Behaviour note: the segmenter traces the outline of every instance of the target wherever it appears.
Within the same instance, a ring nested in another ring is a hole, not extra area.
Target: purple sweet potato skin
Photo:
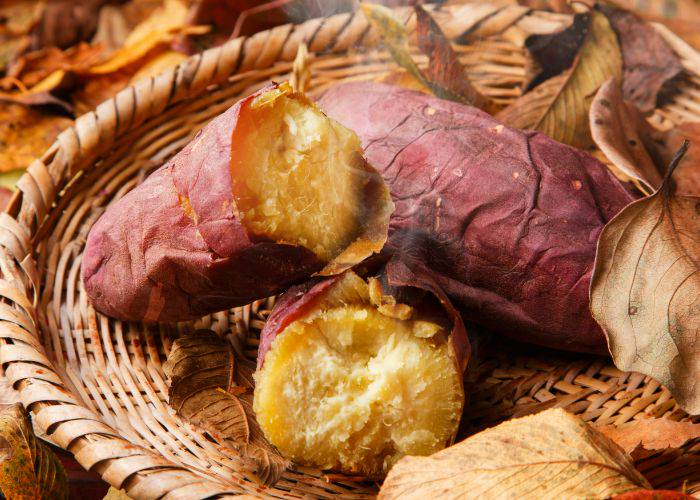
[[[602,163],[588,154],[555,141],[542,134],[509,128],[480,110],[406,89],[373,83],[350,83],[332,87],[319,100],[320,107],[331,117],[355,131],[361,139],[368,162],[388,181],[396,208],[390,223],[390,235],[385,251],[400,256],[402,261],[425,265],[465,317],[496,332],[544,346],[575,351],[607,353],[605,337],[589,313],[589,287],[598,236],[604,225],[634,198]]]
[[[82,278],[86,292],[97,310],[118,319],[138,321],[178,321],[191,319],[278,293],[322,268],[323,264],[309,251],[302,247],[252,239],[237,219],[231,186],[230,159],[232,132],[242,106],[255,97],[257,93],[241,101],[211,122],[179,153],[137,187],[111,206],[97,221],[89,233],[82,263]]]

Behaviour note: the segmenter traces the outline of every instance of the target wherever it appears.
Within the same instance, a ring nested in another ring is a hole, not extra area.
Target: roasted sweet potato
[[[396,209],[392,217],[386,251],[408,262],[419,262],[430,268],[437,282],[468,319],[514,338],[555,348],[588,352],[606,353],[605,337],[589,313],[589,287],[597,240],[604,225],[635,197],[599,162],[588,154],[559,143],[542,134],[509,128],[478,109],[432,97],[418,92],[375,83],[351,83],[332,87],[319,100],[319,106],[330,116],[359,134],[367,161],[378,169],[390,186]]]
[[[268,87],[241,101],[207,125],[194,140],[143,183],[107,209],[89,232],[82,264],[82,278],[87,294],[97,310],[123,320],[176,321],[190,319],[275,294],[315,273],[337,274],[380,249],[385,241],[389,216],[393,208],[387,188],[379,175],[362,160],[360,143],[355,134],[322,114],[309,100],[284,85]]]
[[[261,335],[254,402],[256,418],[267,438],[286,456],[301,464],[376,477],[383,476],[394,462],[405,455],[426,455],[442,449],[453,441],[460,420],[464,399],[462,375],[469,349],[465,331],[458,314],[431,284],[429,277],[423,277],[396,262],[390,262],[392,269],[366,281],[350,270],[339,276],[314,281],[288,291],[276,305]],[[405,287],[407,280],[418,286]]]

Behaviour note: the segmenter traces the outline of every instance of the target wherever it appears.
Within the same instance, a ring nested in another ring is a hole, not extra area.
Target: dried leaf
[[[645,450],[654,451],[680,447],[690,440],[700,438],[700,423],[694,423],[689,421],[679,422],[664,418],[650,418],[641,420],[637,420],[617,426],[613,425],[600,425],[595,427],[629,454],[639,447]]]
[[[14,104],[0,104],[0,173],[26,167],[30,164],[32,160],[41,155],[50,146],[61,131],[72,124],[72,120],[61,116],[46,115],[22,105]]]
[[[100,46],[93,46],[85,43],[81,43],[64,51],[56,47],[50,47],[23,55],[8,71],[8,76],[2,84],[6,88],[18,79],[26,87],[33,87],[54,73],[60,70],[82,73],[98,62],[102,56],[102,50]]]
[[[591,105],[590,114],[591,134],[596,144],[609,160],[626,175],[642,183],[645,187],[646,194],[650,194],[660,187],[663,177],[663,173],[649,154],[647,144],[650,134],[650,127],[636,107],[625,102],[619,85],[614,79],[610,79],[599,88]],[[654,147],[652,143],[648,147]]]
[[[248,368],[243,370],[235,360],[233,352],[229,343],[210,330],[199,330],[191,334],[177,339],[163,367],[165,374],[172,380],[169,392],[169,402],[178,415],[203,428],[221,442],[231,446],[252,461],[251,467],[261,481],[269,485],[274,484],[290,464],[266,440],[256,421],[252,407],[252,371]],[[241,395],[241,389],[248,391]]]
[[[44,10],[46,2],[33,0],[18,0],[20,1],[4,2],[0,6],[0,27],[11,37],[26,35],[34,28],[41,18]]]
[[[42,2],[46,4],[42,10],[40,19],[32,31],[32,48],[37,49],[48,47],[68,48],[88,39],[94,34],[97,23],[99,9],[108,0],[82,0],[78,3],[74,0],[53,0],[49,2]]]
[[[580,148],[587,148],[593,144],[588,122],[588,115],[591,102],[597,89],[611,77],[619,78],[621,73],[621,57],[615,34],[604,15],[593,10],[590,14],[590,24],[584,41],[570,69],[561,75],[548,80],[518,99],[496,116],[503,121],[518,128],[538,130],[561,142]]]
[[[163,368],[165,373],[171,380],[169,392],[169,403],[180,416],[205,429],[220,440],[230,440],[239,445],[248,441],[249,435],[248,423],[240,401],[227,392],[233,382],[234,370],[234,357],[232,349],[225,340],[209,330],[201,330],[176,340]]]
[[[618,36],[623,62],[623,83],[622,87],[624,98],[634,103],[641,111],[646,112],[652,111],[657,106],[657,98],[665,84],[682,73],[683,69],[680,59],[663,38],[652,26],[642,20],[634,14],[614,7],[601,4],[599,8],[607,17]]]
[[[700,352],[697,348],[700,337],[700,201],[698,194],[678,194],[676,184],[685,174],[681,167],[674,173],[685,150],[686,142],[670,166],[660,189],[654,195],[632,203],[607,224],[600,235],[591,287],[591,312],[605,333],[615,366],[624,371],[637,371],[655,378],[669,389],[680,406],[691,414],[700,413]],[[698,165],[693,165],[696,175]]]
[[[129,34],[130,29],[121,8],[117,6],[107,5],[100,10],[95,36],[92,38],[91,43],[102,47],[105,55],[108,56],[123,46]]]
[[[68,482],[66,474],[59,460],[51,450],[35,436],[26,412],[21,404],[4,405],[0,410],[0,461],[2,465],[0,469],[0,489],[5,498],[37,498],[68,499]]]
[[[0,72],[5,72],[8,66],[10,66],[29,46],[29,37],[18,37],[10,38],[0,35]]]
[[[616,82],[610,81],[604,84],[596,95],[592,104],[590,113],[591,131],[596,144],[609,160],[624,173],[643,184],[640,188],[649,193],[659,188],[667,166],[685,139],[694,144],[700,144],[700,123],[684,123],[664,132],[658,131],[645,120],[635,105],[623,99],[621,90]],[[681,167],[684,174],[676,177],[677,193],[700,194],[700,150],[696,147],[688,150]]]
[[[479,92],[468,80],[466,68],[462,65],[450,42],[435,21],[422,6],[416,5],[414,9],[416,13],[418,45],[421,51],[428,56],[428,67],[423,73],[435,95],[439,97],[472,105],[489,112],[496,111],[490,100]]]
[[[110,58],[102,63],[91,68],[88,72],[93,75],[101,75],[113,73],[136,63],[146,56],[153,50],[165,44],[172,42],[178,35],[203,34],[209,31],[209,26],[187,26],[187,8],[183,0],[166,0],[161,8],[155,10],[144,20],[134,28],[125,41],[123,46],[112,54]]]
[[[578,14],[574,16],[572,24],[563,30],[549,34],[535,34],[528,37],[525,41],[525,45],[531,57],[526,68],[529,75],[529,80],[525,86],[525,90],[530,90],[550,78],[560,74],[571,66],[587,34],[590,18],[585,14]]]
[[[124,42],[124,47],[134,46],[142,43],[142,40],[147,39],[153,32],[167,32],[177,30],[184,27],[186,25],[188,10],[186,3],[182,0],[164,0],[163,5],[154,11],[145,19],[134,28]]]
[[[380,491],[379,499],[470,498],[517,498],[521,499],[562,498],[579,498],[604,499],[617,494],[648,487],[648,483],[634,468],[628,457],[615,444],[577,417],[560,409],[550,409],[538,414],[508,421],[472,436],[453,446],[428,457],[407,457],[399,461],[390,471]]]
[[[421,71],[410,55],[409,43],[405,25],[391,9],[378,4],[362,3],[361,7],[369,22],[379,33],[396,63],[407,71],[413,77],[439,97],[473,105],[489,111],[493,111],[493,103],[472,86],[467,77],[466,70],[459,60],[450,43],[438,25],[422,7],[416,5],[417,31],[420,50],[428,55],[429,61],[427,70]]]
[[[141,79],[151,77],[155,77],[164,71],[185,61],[189,57],[181,52],[171,51],[165,51],[143,64],[131,79],[131,84]]]

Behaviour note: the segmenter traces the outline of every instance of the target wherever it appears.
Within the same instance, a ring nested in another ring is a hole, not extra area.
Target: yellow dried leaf
[[[106,61],[89,69],[86,73],[93,75],[102,75],[112,73],[138,62],[150,52],[154,49],[163,44],[172,42],[177,35],[183,35],[204,34],[209,31],[209,27],[205,26],[188,26],[186,27],[174,28],[162,31],[155,31],[148,34],[133,45],[126,45],[117,51]]]
[[[188,9],[187,4],[181,0],[165,0],[162,6],[153,11],[149,16],[136,26],[129,34],[124,42],[124,47],[134,46],[142,43],[142,40],[146,39],[154,33],[161,32],[167,32],[179,29],[186,25]]]
[[[180,52],[172,51],[166,51],[149,60],[142,66],[139,69],[131,79],[131,84],[141,79],[151,77],[155,77],[164,71],[181,63],[187,60],[188,56]]]
[[[589,125],[589,111],[592,100],[599,87],[610,78],[620,78],[622,73],[622,59],[616,35],[606,17],[601,13],[594,10],[590,12],[590,19],[586,36],[580,49],[570,69],[558,76],[547,80],[515,101],[496,116],[513,127],[538,130],[561,142],[580,148],[586,148],[593,145]]]
[[[60,132],[72,124],[72,120],[61,116],[47,115],[18,104],[0,104],[0,173],[27,167],[32,160],[43,154],[53,142]]]
[[[26,412],[21,404],[13,404],[0,407],[0,490],[6,499],[32,499],[47,498],[60,500],[68,498],[68,480],[61,463],[51,450],[35,436]]]
[[[607,438],[577,417],[560,409],[550,409],[538,414],[508,421],[472,436],[464,441],[428,457],[407,457],[399,461],[390,471],[380,491],[379,499],[425,499],[429,498],[452,499],[473,498],[477,499],[506,498],[531,499],[536,500],[566,498],[607,499],[619,493],[650,487],[622,450]]]
[[[686,176],[696,176],[700,167],[697,163],[679,166],[678,172],[674,172],[687,148],[687,141],[674,159],[659,190],[651,196],[632,203],[607,224],[600,235],[591,287],[591,312],[606,334],[609,350],[616,366],[623,371],[637,371],[655,378],[669,389],[680,406],[692,415],[700,413],[700,280],[700,192],[679,194],[678,187]]]

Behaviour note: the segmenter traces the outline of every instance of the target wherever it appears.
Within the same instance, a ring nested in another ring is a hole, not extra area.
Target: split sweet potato
[[[186,320],[276,294],[314,273],[331,275],[342,271],[381,249],[385,241],[389,216],[393,208],[387,188],[379,175],[363,160],[359,141],[354,133],[325,116],[305,96],[292,93],[288,84],[270,86],[246,98],[212,121],[180,152],[144,182],[108,208],[89,232],[82,264],[82,278],[87,294],[97,310],[123,320],[170,321]]]
[[[396,209],[392,215],[386,251],[408,262],[425,264],[432,272],[436,281],[468,319],[514,338],[555,348],[588,352],[606,353],[605,337],[589,312],[589,287],[598,237],[604,225],[635,197],[597,160],[586,153],[557,142],[540,133],[522,131],[504,125],[479,109],[431,97],[423,93],[375,83],[350,83],[332,87],[319,100],[319,106],[331,117],[355,131],[363,142],[366,160],[378,170],[389,184]]]
[[[406,455],[428,455],[443,448],[454,441],[464,402],[462,374],[470,349],[460,317],[429,279],[397,262],[391,262],[380,277],[366,280],[351,271],[335,277],[316,280],[290,290],[278,301],[261,335],[254,402],[256,418],[267,438],[286,456],[301,464],[376,477],[383,476],[395,461]],[[417,286],[405,286],[408,281]]]

